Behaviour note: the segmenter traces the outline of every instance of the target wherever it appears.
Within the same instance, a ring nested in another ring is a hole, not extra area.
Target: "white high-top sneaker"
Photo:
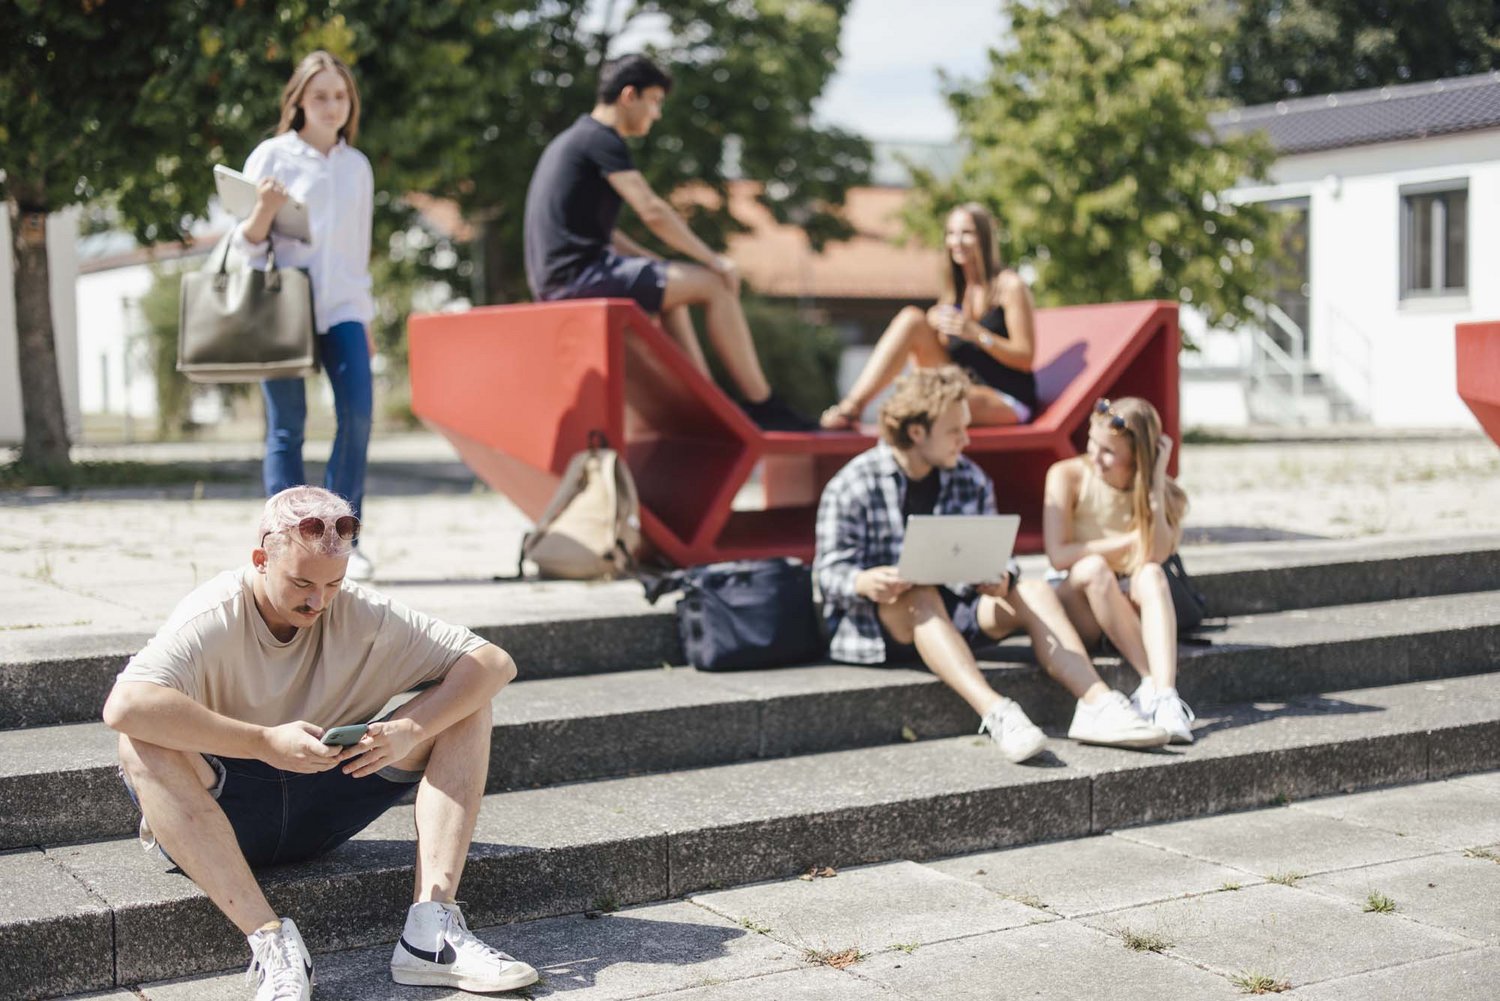
[[[391,974],[396,984],[447,987],[476,992],[515,990],[535,982],[539,975],[531,966],[489,946],[470,932],[457,904],[428,901],[412,905],[408,912],[405,927],[392,955]]]
[[[246,938],[252,950],[252,961],[246,975],[247,981],[258,982],[255,1001],[310,1001],[310,991],[313,969],[310,955],[294,922],[289,918],[281,918],[280,928],[259,930]]]

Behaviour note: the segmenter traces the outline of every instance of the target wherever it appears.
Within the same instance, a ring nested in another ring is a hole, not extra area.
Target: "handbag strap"
[[[238,229],[236,225],[222,236],[213,250],[207,263],[207,270],[217,273],[216,283],[221,289],[227,281],[228,273],[228,259],[234,236]],[[275,292],[280,290],[280,274],[276,264],[274,241],[268,233],[267,240],[268,246],[266,256],[267,263],[265,285],[266,291]]]

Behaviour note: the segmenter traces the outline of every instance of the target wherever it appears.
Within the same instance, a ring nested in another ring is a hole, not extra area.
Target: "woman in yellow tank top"
[[[1187,502],[1185,492],[1166,474],[1173,443],[1162,431],[1160,418],[1152,404],[1137,397],[1098,401],[1090,425],[1086,454],[1055,463],[1048,471],[1045,490],[1044,537],[1048,560],[1063,577],[1057,582],[1059,597],[1085,644],[1094,645],[1103,634],[1143,678],[1131,701],[1143,717],[1170,732],[1174,743],[1191,743],[1193,714],[1177,695],[1177,616],[1167,575],[1162,566],[1179,545]]]

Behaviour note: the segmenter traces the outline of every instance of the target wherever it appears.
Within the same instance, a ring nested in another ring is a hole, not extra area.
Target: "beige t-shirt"
[[[255,569],[250,565],[220,574],[185,597],[148,645],[129,661],[117,680],[149,682],[176,689],[215,712],[240,721],[271,727],[302,719],[326,728],[369,721],[392,696],[443,677],[460,657],[486,644],[471,631],[416,612],[347,579],[319,620],[284,643],[276,639],[255,606],[252,584]]]

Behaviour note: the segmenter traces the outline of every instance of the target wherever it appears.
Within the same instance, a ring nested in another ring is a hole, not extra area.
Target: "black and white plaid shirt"
[[[859,571],[878,566],[897,565],[905,533],[903,510],[907,480],[897,463],[891,447],[884,442],[854,458],[824,487],[817,515],[814,569],[823,598],[823,615],[831,636],[830,654],[834,659],[854,663],[879,663],[885,661],[886,653],[875,604],[855,593],[854,580]],[[992,514],[997,512],[993,486],[988,476],[965,456],[952,470],[939,470],[940,486],[933,514]],[[973,588],[952,588],[965,596],[973,594]]]

